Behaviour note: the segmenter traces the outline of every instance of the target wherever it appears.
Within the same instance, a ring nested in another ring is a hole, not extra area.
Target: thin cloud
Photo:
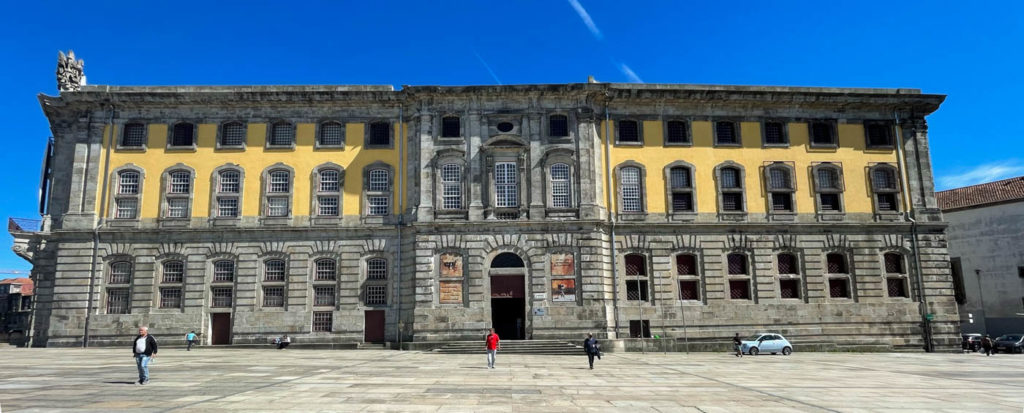
[[[488,72],[493,79],[499,84],[497,85],[503,85],[502,81],[498,77],[495,73],[483,58],[474,50],[474,54],[478,60],[484,67]]]
[[[578,0],[568,0],[569,3],[573,8],[587,27],[592,34],[596,39],[601,40],[603,36],[598,28],[592,19],[589,14],[579,2]]]
[[[622,63],[620,66],[620,71],[629,78],[631,82],[638,83],[645,83],[627,64]]]
[[[1024,162],[1017,160],[1006,160],[980,165],[974,168],[958,174],[942,176],[938,179],[940,190],[956,188],[990,182],[1013,177],[1024,175]]]

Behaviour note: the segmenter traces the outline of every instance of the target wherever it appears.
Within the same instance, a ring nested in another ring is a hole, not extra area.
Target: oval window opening
[[[512,123],[508,122],[502,122],[497,125],[497,129],[501,132],[505,133],[509,132],[513,130],[514,126]]]

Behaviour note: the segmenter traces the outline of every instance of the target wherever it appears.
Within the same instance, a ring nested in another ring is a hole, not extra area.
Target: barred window
[[[319,146],[342,146],[344,143],[344,129],[341,123],[335,122],[325,122],[320,125],[318,140]]]
[[[850,298],[849,281],[845,278],[831,278],[828,280],[829,296],[832,298]]]
[[[740,143],[736,132],[735,123],[730,121],[719,121],[715,123],[715,132],[716,144],[738,144]]]
[[[696,268],[696,256],[691,254],[680,254],[676,256],[676,273],[679,275],[697,275]]]
[[[364,301],[366,305],[387,305],[386,285],[367,285],[365,289],[365,297]]]
[[[159,308],[182,308],[182,289],[178,287],[176,288],[160,288],[160,297]]]
[[[318,200],[318,215],[323,216],[339,216],[339,204],[337,196],[321,196],[317,198]]]
[[[748,300],[751,299],[750,286],[750,281],[746,279],[731,279],[728,283],[730,291],[730,299]]]
[[[116,204],[115,219],[135,219],[137,215],[138,205],[138,198],[130,197],[132,198],[117,198],[115,201]]]
[[[190,199],[192,174],[188,171],[179,170],[168,172],[167,176],[166,201],[165,217],[172,218],[185,218],[189,217],[190,207]]]
[[[887,291],[889,297],[908,297],[906,285],[906,279],[902,277],[887,277],[886,280]]]
[[[822,167],[817,170],[816,178],[819,189],[825,189],[836,190],[840,189],[839,182],[839,176],[838,172],[835,168],[827,167]]]
[[[375,216],[379,216],[388,215],[389,207],[389,198],[380,196],[372,196],[368,198],[368,202],[369,206],[368,211],[368,215]]]
[[[229,260],[219,260],[214,263],[214,273],[213,282],[231,282],[234,280],[235,270],[235,265],[233,261]]]
[[[620,169],[620,183],[622,202],[621,212],[643,212],[642,197],[641,170],[637,167],[625,167]]]
[[[819,212],[842,212],[842,208],[841,195],[843,187],[840,175],[839,168],[828,164],[824,164],[816,166],[814,176],[819,208]]]
[[[169,180],[168,193],[173,194],[186,194],[190,193],[191,183],[191,173],[184,171],[176,171],[169,174],[170,178]]]
[[[749,274],[748,271],[747,258],[745,254],[739,253],[728,254],[727,260],[728,270],[728,274],[733,275],[745,275]]]
[[[314,286],[314,306],[333,306],[336,304],[335,295],[335,286]]]
[[[267,208],[266,215],[269,217],[288,217],[288,197],[267,197]]]
[[[649,296],[648,281],[640,279],[625,280],[626,284],[627,300],[632,301],[649,301]]]
[[[326,169],[319,172],[319,192],[336,192],[340,191],[340,171],[333,169]]]
[[[811,137],[811,143],[814,145],[836,145],[836,140],[833,131],[833,124],[826,122],[812,122],[810,127]]]
[[[331,332],[333,325],[333,313],[329,311],[317,311],[313,312],[312,329],[313,332]]]
[[[462,166],[458,164],[446,164],[441,166],[442,209],[462,209]]]
[[[441,137],[449,138],[461,136],[461,122],[459,116],[446,116],[442,118],[442,130]]]
[[[211,307],[220,308],[228,308],[232,307],[233,297],[233,289],[229,287],[213,287],[211,290],[212,300]]]
[[[270,193],[288,193],[290,190],[290,174],[288,171],[280,170],[276,170],[269,173],[269,184],[267,192]]]
[[[568,119],[566,115],[556,114],[549,116],[549,137],[569,137],[568,123]]]
[[[219,173],[219,183],[218,192],[223,193],[240,193],[240,172],[233,170],[226,170]]]
[[[888,165],[876,165],[871,170],[872,189],[874,193],[876,208],[878,212],[899,212],[898,197],[899,190],[897,182],[896,169]]]
[[[684,167],[673,167],[670,172],[670,181],[672,189],[686,189],[691,188],[692,182],[689,169]]]
[[[877,191],[893,191],[897,190],[895,170],[889,167],[876,167],[872,173],[872,178],[873,188]]]
[[[773,145],[786,144],[787,142],[787,138],[785,134],[785,128],[783,123],[779,122],[764,122],[764,134],[765,144]]]
[[[719,179],[718,183],[719,185],[720,203],[722,212],[744,212],[743,190],[742,173],[740,169],[735,167],[723,167],[718,171]]]
[[[194,137],[195,129],[193,124],[189,123],[176,123],[172,130],[171,146],[194,146]]]
[[[496,198],[495,206],[501,208],[513,208],[519,206],[518,197],[518,167],[516,162],[499,162],[494,165],[495,177],[495,193]]]
[[[141,123],[129,123],[124,125],[122,141],[121,146],[126,147],[141,147],[145,145],[146,137],[146,126]]]
[[[564,163],[555,163],[550,168],[551,196],[552,208],[571,208],[571,192],[570,169],[569,165]]]
[[[167,200],[167,217],[172,218],[188,218],[188,212],[189,200],[186,198],[171,198]]]
[[[789,168],[782,166],[768,167],[768,189],[771,200],[771,211],[780,212],[792,212],[794,211],[792,190],[794,190],[791,174]]]
[[[865,122],[865,130],[869,147],[884,147],[893,146],[893,141],[892,136],[891,125],[885,122]]]
[[[369,191],[381,192],[389,190],[389,172],[385,169],[371,169],[369,172]]]
[[[787,299],[800,299],[800,283],[798,279],[779,279],[780,294],[780,298]]]
[[[114,262],[110,264],[110,268],[108,284],[131,284],[132,268],[132,264],[129,262],[122,261],[120,262]]]
[[[179,283],[183,282],[184,276],[184,263],[181,261],[176,260],[172,261],[165,261],[162,266],[163,271],[162,278],[162,283]]]
[[[672,167],[669,172],[670,190],[671,208],[672,212],[694,212],[692,177],[690,168],[679,166],[677,167]]]
[[[284,307],[285,300],[284,287],[276,286],[265,286],[263,289],[263,307]]]
[[[689,143],[689,137],[687,131],[687,123],[684,121],[668,121],[666,124],[666,143]]]
[[[839,274],[845,274],[849,272],[845,256],[839,253],[830,253],[826,255],[827,269],[828,273]]]
[[[636,143],[641,142],[638,122],[633,120],[620,120],[618,122],[619,142]]]
[[[222,125],[221,136],[221,146],[241,146],[245,144],[246,138],[246,126],[240,122],[229,122]]]
[[[315,281],[332,281],[336,280],[337,275],[336,265],[336,261],[332,259],[320,259],[315,262]]]
[[[885,272],[891,274],[904,274],[906,273],[902,255],[897,253],[885,253],[884,256]]]
[[[696,280],[679,280],[680,299],[688,301],[695,301],[700,299],[699,288],[699,282]]]
[[[286,263],[284,260],[274,259],[264,261],[264,282],[281,282],[285,281],[286,273],[285,271],[286,267]]]
[[[797,263],[796,256],[792,254],[786,253],[781,253],[777,255],[777,269],[779,274],[797,274]]]
[[[372,280],[387,280],[387,260],[380,258],[373,258],[368,260],[367,261],[367,279]]]
[[[720,184],[723,189],[737,189],[742,187],[740,179],[740,173],[738,169],[734,168],[722,168],[720,173],[721,179],[721,184]]]
[[[129,292],[129,288],[111,288],[107,290],[107,297],[106,314],[128,314],[130,309]]]
[[[640,254],[627,254],[625,257],[625,267],[627,276],[646,276],[647,274],[646,257]]]
[[[374,122],[370,124],[369,131],[369,138],[366,145],[373,146],[389,146],[391,143],[391,126],[386,122]]]
[[[324,216],[340,216],[340,210],[341,173],[336,169],[322,169],[317,173],[318,183],[318,192],[324,194],[316,197],[316,209],[317,215]]]
[[[119,179],[118,194],[129,195],[134,195],[139,193],[140,173],[133,171],[124,171],[119,173]]]
[[[217,216],[220,217],[239,217],[238,201],[238,197],[218,197],[217,200],[218,207]]]
[[[792,182],[789,170],[783,167],[776,167],[768,169],[770,178],[769,185],[769,190],[775,190],[792,189]]]
[[[271,128],[271,134],[269,142],[269,145],[274,146],[289,146],[295,143],[295,131],[294,127],[291,123],[285,122],[275,122]]]

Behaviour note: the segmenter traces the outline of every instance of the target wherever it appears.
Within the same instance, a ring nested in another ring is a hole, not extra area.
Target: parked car
[[[982,334],[962,334],[962,351],[968,351],[975,352],[979,351],[981,347]]]
[[[1024,352],[1024,334],[1006,334],[995,339],[994,342],[993,352],[1020,353]]]
[[[769,353],[774,354],[781,353],[788,356],[792,353],[793,347],[791,343],[781,335],[774,333],[762,333],[751,336],[746,339],[741,341],[741,351],[746,354],[752,355],[756,355],[760,353]]]

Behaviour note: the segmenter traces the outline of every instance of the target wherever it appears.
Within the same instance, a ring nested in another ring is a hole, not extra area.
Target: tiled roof
[[[945,211],[961,209],[1017,200],[1024,200],[1024,176],[1008,179],[938,192],[936,196],[939,208]]]
[[[34,288],[34,284],[32,280],[28,278],[22,277],[17,278],[12,278],[0,280],[0,284],[21,284],[21,294],[24,296],[32,295]]]

